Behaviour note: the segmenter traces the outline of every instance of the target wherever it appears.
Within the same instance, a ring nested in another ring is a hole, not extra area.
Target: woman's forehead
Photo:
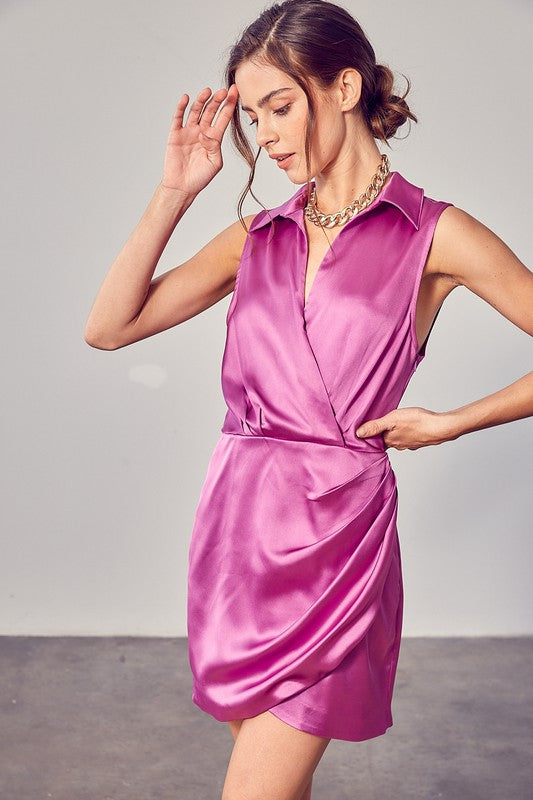
[[[235,75],[235,81],[237,84],[241,83],[275,81],[280,87],[282,84],[278,81],[284,81],[283,85],[292,86],[296,85],[289,75],[279,68],[269,62],[263,61],[248,60],[241,63],[236,70]]]

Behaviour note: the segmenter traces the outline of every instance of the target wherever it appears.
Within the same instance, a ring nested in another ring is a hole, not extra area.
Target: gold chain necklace
[[[382,154],[382,161],[369,186],[365,192],[356,200],[351,204],[347,206],[340,211],[333,214],[323,214],[319,212],[316,203],[316,186],[313,187],[310,199],[304,209],[306,217],[316,225],[327,228],[331,228],[338,225],[344,225],[355,215],[360,211],[369,206],[375,199],[381,190],[385,179],[390,170],[390,163],[387,154]]]

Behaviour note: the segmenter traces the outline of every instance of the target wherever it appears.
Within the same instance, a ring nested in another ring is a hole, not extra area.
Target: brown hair
[[[305,147],[308,197],[310,190],[310,159],[311,137],[314,126],[315,112],[309,80],[310,76],[322,90],[330,87],[341,71],[349,66],[354,68],[362,75],[362,92],[358,105],[365,121],[374,137],[386,143],[409,118],[417,122],[404,99],[411,88],[407,77],[407,90],[403,96],[393,94],[394,75],[387,65],[377,64],[374,51],[360,25],[345,9],[334,3],[323,0],[286,0],[266,8],[255,21],[248,26],[231,49],[225,71],[226,89],[235,83],[235,74],[238,67],[246,60],[267,61],[288,74],[305,92],[309,106]],[[250,166],[248,183],[239,199],[238,214],[244,227],[241,210],[248,191],[262,205],[251,188],[261,147],[255,157],[241,125],[238,105],[236,105],[231,123],[231,135],[234,145]]]

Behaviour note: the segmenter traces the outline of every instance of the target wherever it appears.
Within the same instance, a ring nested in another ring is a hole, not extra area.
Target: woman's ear
[[[345,111],[352,110],[357,104],[361,96],[362,88],[362,78],[360,73],[353,68],[346,68],[339,74],[338,81],[338,86],[341,97],[341,110]]]

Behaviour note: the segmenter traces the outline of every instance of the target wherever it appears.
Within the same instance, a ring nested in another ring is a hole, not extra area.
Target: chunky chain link
[[[382,161],[367,190],[355,201],[338,212],[326,215],[319,212],[316,206],[316,187],[313,187],[310,199],[305,208],[305,216],[316,225],[327,228],[331,228],[338,225],[344,225],[354,216],[372,203],[380,192],[386,177],[390,171],[390,163],[387,154],[382,154]]]

